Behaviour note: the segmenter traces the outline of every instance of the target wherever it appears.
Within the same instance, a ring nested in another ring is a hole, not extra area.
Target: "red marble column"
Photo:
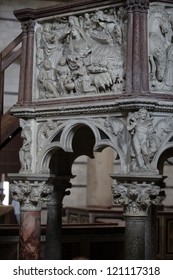
[[[25,103],[32,101],[32,88],[33,70],[33,60],[34,38],[34,31],[35,21],[33,20],[29,20],[28,23],[28,28],[27,45],[27,52],[26,69],[25,86],[25,95],[24,97]]]
[[[133,34],[133,67],[132,71],[133,75],[133,92],[137,93],[140,92],[141,88],[141,28],[141,23],[140,12],[137,6],[134,11],[133,19],[134,25]]]
[[[148,60],[148,30],[147,15],[147,11],[148,11],[147,7],[145,7],[142,12],[141,15],[141,52],[141,67],[142,71],[141,80],[142,88],[142,92],[149,92],[149,77]]]
[[[128,12],[128,17],[127,34],[127,48],[126,65],[126,91],[127,93],[131,93],[132,91],[132,57],[133,39],[133,11],[131,7],[129,7]]]
[[[41,218],[40,211],[21,211],[20,215],[20,220],[19,241],[19,251],[20,253],[19,258],[22,260],[35,260],[40,259],[40,247],[41,227]]]
[[[27,22],[22,22],[22,49],[21,56],[20,71],[20,75],[19,88],[18,103],[19,103],[23,102],[24,98],[25,86],[25,77],[26,65],[27,49]]]

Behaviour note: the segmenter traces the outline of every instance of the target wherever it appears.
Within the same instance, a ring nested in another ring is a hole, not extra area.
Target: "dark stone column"
[[[125,216],[125,221],[126,225],[125,230],[125,258],[128,260],[141,260],[145,259],[145,228],[146,216]]]
[[[22,260],[29,260],[40,259],[40,248],[41,226],[41,217],[40,215],[42,203],[51,199],[51,194],[53,190],[53,186],[47,182],[49,178],[44,174],[36,176],[37,175],[28,176],[30,175],[10,174],[8,176],[12,182],[10,185],[11,190],[12,198],[20,202],[20,217],[19,240],[19,258]]]
[[[139,260],[145,259],[151,257],[151,253],[146,245],[146,241],[151,245],[152,240],[152,236],[151,232],[150,223],[147,219],[148,215],[148,209],[152,204],[156,204],[160,203],[163,199],[163,192],[160,187],[160,183],[163,179],[162,176],[157,175],[153,176],[146,175],[146,177],[141,175],[130,174],[128,175],[111,175],[112,179],[116,179],[116,183],[113,187],[113,192],[114,202],[123,205],[124,209],[124,215],[126,224],[125,227],[125,259],[134,260],[134,259]]]
[[[70,192],[65,190],[68,188],[71,188],[71,184],[68,182],[70,178],[64,177],[56,177],[54,181],[54,191],[52,195],[52,199],[47,203],[47,208],[48,212],[47,221],[46,242],[46,259],[50,259],[55,260],[61,259],[62,236],[62,203],[64,196],[69,194]]]

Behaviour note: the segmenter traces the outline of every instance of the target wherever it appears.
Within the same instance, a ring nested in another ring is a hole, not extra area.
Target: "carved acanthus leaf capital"
[[[51,194],[53,191],[53,186],[45,181],[37,181],[17,180],[13,180],[13,183],[10,185],[12,198],[15,200],[20,202],[21,210],[30,211],[37,211],[41,210],[41,207],[43,203],[49,201],[51,198]]]
[[[127,9],[130,11],[134,10],[137,11],[135,10],[140,11],[147,11],[149,8],[149,0],[127,0]]]
[[[127,183],[121,184],[123,183],[113,185],[112,189],[113,193],[114,203],[116,204],[120,204],[124,206],[124,214],[130,216],[143,216],[147,215],[147,211],[149,206],[153,204],[157,205],[161,203],[165,196],[164,191],[158,186],[151,183],[152,184],[143,183],[139,183],[135,182],[137,183]]]
[[[23,21],[21,24],[21,25],[23,33],[32,32],[34,32],[35,22],[34,20],[30,19],[31,20]]]

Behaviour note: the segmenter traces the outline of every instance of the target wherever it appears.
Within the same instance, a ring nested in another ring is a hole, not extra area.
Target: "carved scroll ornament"
[[[124,51],[126,43],[126,18],[124,8],[111,8],[106,10],[100,10],[82,14],[77,16],[67,16],[51,19],[50,21],[38,22],[36,30],[36,57],[37,89],[38,93],[36,98],[53,98],[63,96],[85,95],[92,94],[120,92],[124,91],[124,75],[125,53]]]

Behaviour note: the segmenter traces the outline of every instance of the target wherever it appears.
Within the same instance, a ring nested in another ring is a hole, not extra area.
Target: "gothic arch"
[[[49,173],[49,163],[52,156],[54,152],[60,149],[67,153],[76,154],[76,157],[74,155],[74,159],[78,156],[83,154],[78,152],[74,149],[73,142],[76,134],[82,127],[90,130],[93,136],[94,140],[92,151],[83,152],[91,158],[93,152],[101,152],[104,148],[109,147],[116,151],[119,156],[121,164],[123,171],[125,160],[127,155],[119,144],[121,136],[122,128],[124,128],[123,123],[117,119],[117,129],[116,133],[112,133],[105,125],[105,119],[100,118],[100,119],[76,119],[69,121],[67,121],[60,125],[55,129],[44,143],[38,158],[37,165],[37,171],[40,172]],[[88,137],[87,142],[90,141]],[[121,125],[121,131],[120,128],[120,123]]]

